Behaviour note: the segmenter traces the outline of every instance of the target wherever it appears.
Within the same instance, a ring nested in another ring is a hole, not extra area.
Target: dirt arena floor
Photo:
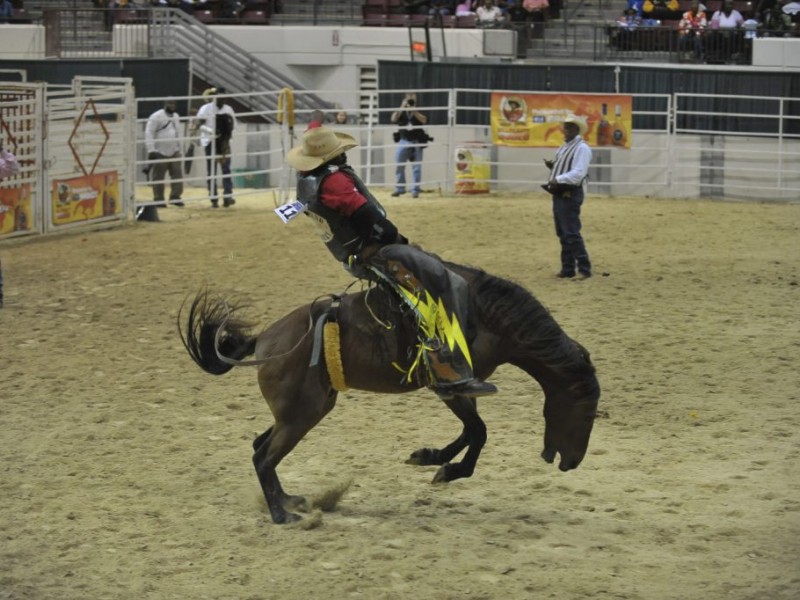
[[[480,402],[490,435],[473,478],[431,486],[436,468],[404,465],[410,451],[449,442],[461,429],[455,417],[429,391],[397,396],[343,392],[336,408],[286,459],[279,470],[287,491],[318,498],[348,488],[332,512],[313,511],[297,526],[272,525],[251,465],[251,440],[272,423],[250,367],[217,378],[204,373],[192,363],[176,332],[176,316],[183,299],[203,286],[250,301],[247,314],[265,325],[301,303],[344,288],[351,278],[338,267],[304,218],[285,226],[272,211],[273,196],[241,196],[236,208],[212,210],[206,201],[160,211],[162,222],[0,245],[6,283],[6,304],[0,312],[0,449],[0,598],[20,600],[323,600],[712,599],[800,599],[800,205],[589,197],[584,209],[584,230],[597,275],[588,281],[557,280],[558,250],[548,198],[538,192],[528,197],[389,198],[385,190],[380,196],[405,235],[446,258],[478,266],[525,285],[548,307],[567,332],[591,350],[604,392],[589,451],[581,468],[566,474],[540,460],[543,430],[541,390],[523,372],[504,366],[492,378],[502,393]]]

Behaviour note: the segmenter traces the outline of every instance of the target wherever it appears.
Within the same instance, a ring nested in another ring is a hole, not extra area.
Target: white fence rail
[[[614,147],[595,148],[589,183],[589,192],[613,195],[640,195],[695,198],[706,197],[764,201],[800,199],[800,135],[786,133],[788,123],[798,118],[790,115],[789,107],[800,100],[780,98],[766,104],[767,114],[693,109],[689,94],[634,95],[634,122],[645,120],[649,128],[633,128],[630,150]],[[551,157],[555,149],[506,147],[493,144],[490,123],[491,93],[499,90],[438,89],[420,92],[420,107],[434,124],[425,128],[434,139],[424,151],[422,189],[452,193],[456,188],[456,165],[459,148],[481,146],[488,155],[490,191],[511,192],[537,191],[547,174],[541,159]],[[283,158],[289,147],[300,139],[310,117],[311,110],[297,111],[294,128],[267,123],[277,119],[277,111],[240,112],[232,146],[232,166],[237,196],[271,189],[282,197],[289,195],[294,176],[288,172]],[[349,161],[369,186],[393,187],[395,179],[395,144],[391,136],[397,128],[388,122],[403,94],[397,91],[364,93],[359,107],[342,105],[335,93],[314,92],[340,108],[328,111],[326,124],[354,135],[362,145],[348,154]],[[728,123],[735,119],[772,124],[762,132],[741,132],[690,127],[692,121]],[[190,173],[184,176],[187,186],[205,187],[206,168],[199,148]],[[137,126],[137,148],[139,184],[147,183],[141,173],[146,164],[143,142],[144,119]],[[715,96],[713,105],[735,104],[748,98],[735,96]],[[334,118],[339,110],[348,114],[346,124],[336,124]],[[244,105],[253,94],[229,96]],[[204,98],[183,98],[196,108]],[[425,103],[425,97],[445,99],[437,103]],[[149,199],[139,197],[136,204],[146,204]],[[350,92],[341,92],[341,99],[350,96]],[[637,111],[637,104],[651,108]]]
[[[161,106],[165,98],[134,98],[131,82],[126,79],[77,78],[71,86],[0,82],[0,132],[6,147],[17,153],[22,165],[21,173],[0,182],[0,239],[119,222],[133,218],[137,209],[153,203],[144,169],[149,166],[144,143],[145,119],[137,119],[138,103]],[[694,198],[705,197],[762,201],[800,201],[800,99],[675,94],[633,96],[633,114],[634,126],[629,150],[615,147],[595,148],[589,183],[589,192],[612,195],[639,195]],[[480,147],[485,153],[488,172],[483,180],[490,192],[537,193],[547,174],[541,159],[552,157],[554,148],[507,147],[493,144],[490,122],[492,92],[501,90],[440,89],[419,91],[419,108],[429,116],[428,134],[434,138],[425,149],[422,172],[422,190],[451,193],[457,190],[456,166],[460,149]],[[300,138],[310,118],[311,109],[298,109],[291,128],[287,103],[281,125],[278,110],[247,110],[246,106],[280,106],[279,91],[232,95],[226,99],[237,107],[237,124],[230,149],[235,197],[271,190],[277,203],[291,196],[294,178],[285,162],[285,154]],[[351,92],[313,92],[339,108],[327,112],[326,124],[354,135],[361,144],[347,155],[351,163],[369,186],[393,188],[395,180],[395,126],[388,121],[404,94],[403,91],[364,92],[358,107],[341,103]],[[195,144],[195,156],[183,178],[186,188],[195,190],[189,200],[206,199],[207,169],[203,150]],[[187,113],[182,115],[184,149],[198,142],[190,133],[194,114],[206,97],[178,98]],[[338,110],[348,115],[345,124],[334,123]]]

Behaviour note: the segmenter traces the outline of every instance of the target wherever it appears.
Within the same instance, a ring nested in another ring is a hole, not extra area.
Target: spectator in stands
[[[493,0],[484,0],[484,3],[476,8],[477,24],[480,27],[490,28],[500,26],[504,19],[501,9],[495,5]]]
[[[428,0],[403,0],[402,4],[399,8],[399,12],[407,14],[428,14],[431,9],[431,2]]]
[[[235,200],[232,196],[233,187],[231,173],[230,143],[235,125],[235,113],[231,106],[224,102],[223,95],[227,92],[223,87],[207,89],[204,94],[212,98],[210,102],[201,106],[196,116],[192,130],[194,136],[200,130],[200,143],[205,149],[207,173],[207,187],[212,206],[218,208],[217,166],[221,167],[223,184],[223,204],[225,208],[235,204]]]
[[[732,0],[723,0],[723,4],[712,16],[710,25],[711,31],[708,42],[709,54],[706,62],[725,63],[738,60],[743,48],[742,39],[742,32],[738,30],[744,24],[744,18],[738,10],[734,9]]]
[[[455,14],[457,17],[464,16],[474,16],[475,14],[473,7],[474,1],[465,1],[457,5],[455,9]]]
[[[427,123],[427,116],[418,110],[416,102],[416,93],[406,93],[399,108],[391,116],[391,122],[397,124],[400,128],[394,135],[395,141],[399,144],[396,153],[396,186],[392,196],[396,197],[406,193],[406,162],[411,162],[411,167],[413,180],[412,197],[417,198],[420,192],[421,172],[421,166],[424,146],[428,140],[427,133],[420,127]]]
[[[0,23],[8,23],[13,16],[14,12],[14,8],[10,1],[11,0],[0,0]]]
[[[240,0],[222,0],[221,5],[221,17],[224,19],[237,19],[240,17],[241,13],[244,8],[244,3]]]
[[[677,21],[681,19],[683,14],[680,9],[678,0],[644,0],[642,9],[644,18],[661,21],[668,20],[672,20]]]
[[[678,27],[679,40],[678,41],[679,52],[682,53],[681,59],[687,58],[683,54],[688,54],[693,55],[694,60],[698,62],[701,60],[703,49],[703,37],[707,24],[707,20],[706,13],[700,9],[699,2],[694,1],[689,10],[684,13]]]
[[[643,16],[643,0],[628,0],[627,5],[627,10],[634,10],[640,20]]]
[[[547,184],[541,186],[552,195],[555,227],[561,246],[561,269],[557,276],[561,278],[574,278],[577,270],[582,278],[589,278],[592,274],[591,262],[581,234],[580,212],[584,197],[583,183],[588,176],[588,171],[592,156],[592,151],[582,137],[588,129],[586,120],[571,114],[564,120],[563,127],[565,142],[558,150],[554,160],[545,160],[545,165],[550,171]]]
[[[342,110],[337,113],[336,118],[336,124],[342,125],[347,124],[349,119],[346,111]]]
[[[522,7],[524,15],[524,20],[531,25],[531,35],[535,38],[540,38],[543,36],[544,24],[547,18],[547,13],[549,6],[549,0],[522,0]]]
[[[324,111],[317,109],[311,113],[306,131],[322,126],[324,124],[326,116]]]
[[[633,49],[634,45],[633,31],[640,25],[642,20],[637,14],[635,9],[627,7],[616,21],[617,28],[610,33],[611,46],[624,51]]]
[[[153,201],[164,205],[165,175],[169,173],[170,183],[170,191],[169,200],[171,204],[182,206],[183,180],[180,117],[176,110],[177,104],[174,99],[166,99],[163,108],[152,113],[148,119],[145,129],[145,141],[148,161],[156,161],[148,164],[150,179],[153,190]]]
[[[792,28],[792,23],[791,16],[783,12],[780,4],[776,4],[765,12],[764,16],[761,22],[761,28],[765,37],[788,37]]]
[[[713,13],[712,19],[712,29],[727,29],[729,30],[739,28],[743,24],[744,19],[741,13],[733,7],[733,0],[723,0],[723,3],[719,10]]]
[[[452,2],[444,0],[439,0],[429,3],[431,4],[428,13],[431,16],[446,16],[451,15],[453,11]]]

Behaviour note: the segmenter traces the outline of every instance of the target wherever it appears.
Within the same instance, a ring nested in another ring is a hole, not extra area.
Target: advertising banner
[[[53,180],[52,187],[52,225],[63,225],[117,215],[122,211],[119,200],[119,180],[117,171],[112,171],[62,180]]]
[[[31,184],[23,184],[18,186],[10,188],[0,188],[0,237],[11,233],[23,231],[31,231],[33,225],[31,201]]]
[[[486,144],[476,143],[466,143],[463,147],[456,147],[455,194],[475,194],[490,193],[490,159],[489,148]]]
[[[588,130],[583,139],[591,146],[611,146],[630,149],[632,122],[632,96],[615,94],[533,94],[493,93],[491,102],[491,122],[493,141],[496,145],[523,147],[558,147],[564,143],[561,126],[566,117],[573,114],[587,120]]]

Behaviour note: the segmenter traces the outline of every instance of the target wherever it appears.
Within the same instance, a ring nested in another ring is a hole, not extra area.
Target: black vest
[[[348,217],[325,206],[320,200],[320,189],[324,179],[337,171],[344,171],[352,180],[357,190],[367,199],[367,203],[377,208],[382,216],[386,216],[386,211],[369,191],[364,184],[349,165],[339,166],[325,165],[315,170],[304,174],[298,174],[297,187],[297,196],[299,201],[308,207],[305,214],[315,220],[324,243],[331,252],[339,261],[347,263],[349,256],[360,253],[365,241],[353,226]]]

